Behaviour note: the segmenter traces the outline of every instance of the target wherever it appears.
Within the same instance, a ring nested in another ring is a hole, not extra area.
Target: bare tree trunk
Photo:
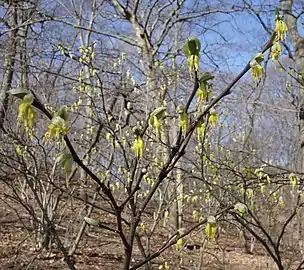
[[[297,23],[298,17],[292,14],[293,0],[280,0],[281,9],[284,14],[284,19],[288,28],[288,33],[295,51],[294,57],[297,67],[298,73],[304,74],[304,39],[300,35],[297,27]],[[299,163],[295,165],[296,169],[303,172],[304,170],[304,87],[303,82],[300,88],[298,110],[299,132],[299,150],[298,157]],[[304,235],[302,230],[303,215],[303,211],[298,211],[297,217],[298,219],[298,235],[299,239],[303,239]],[[300,244],[301,251],[303,252],[304,246]]]
[[[0,128],[5,132],[4,125],[4,121],[6,116],[6,112],[8,105],[8,91],[11,87],[14,70],[15,58],[16,54],[17,36],[18,30],[17,26],[19,21],[17,20],[18,16],[17,12],[18,10],[17,1],[12,1],[9,6],[7,12],[7,20],[6,24],[9,30],[8,33],[8,41],[6,46],[7,50],[5,54],[4,73],[0,90]]]
[[[25,24],[23,26],[19,28],[18,36],[20,47],[20,57],[21,75],[21,79],[20,83],[21,87],[27,89],[29,88],[28,67],[27,46],[28,30],[29,26],[27,23],[34,11],[34,5],[31,9],[27,7],[28,4],[25,0],[24,2],[20,4],[23,4],[22,9],[19,10],[20,14],[19,16],[20,18],[21,24]]]
[[[304,39],[300,35],[297,28],[297,17],[292,14],[292,10],[293,0],[280,0],[281,8],[284,13],[284,18],[288,28],[288,32],[293,46],[295,51],[294,58],[296,62],[297,66],[298,72],[304,74]],[[302,172],[304,168],[304,91],[303,86],[300,90],[299,103],[299,115],[298,113],[299,121],[299,133],[300,131],[299,138],[299,164],[297,164],[298,170],[299,168]]]

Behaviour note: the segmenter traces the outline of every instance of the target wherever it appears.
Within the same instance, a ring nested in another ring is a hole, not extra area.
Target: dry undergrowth
[[[197,232],[185,239],[185,247],[182,252],[178,255],[174,246],[166,251],[163,255],[151,262],[152,269],[157,269],[166,262],[170,264],[170,269],[178,269],[179,262],[182,261],[181,269],[197,269],[200,262],[203,270],[208,270],[221,269],[232,270],[277,269],[275,265],[271,259],[259,245],[255,245],[254,254],[250,255],[245,253],[242,239],[235,234],[229,233],[223,233],[217,240],[204,244],[204,250],[202,257],[199,249],[202,232]],[[67,269],[60,255],[54,247],[51,252],[45,251],[39,252],[35,250],[33,240],[31,240],[31,233],[22,226],[28,223],[28,217],[21,208],[15,205],[15,210],[8,206],[4,201],[2,196],[0,203],[0,269]],[[89,228],[81,242],[75,256],[76,266],[78,270],[111,269],[119,269],[122,264],[123,256],[123,249],[117,236],[113,233],[106,232],[95,228]],[[168,237],[168,232],[165,228],[157,231],[152,240],[155,248],[160,247]],[[111,220],[106,221],[108,216],[104,215],[100,218],[111,226]],[[140,259],[139,251],[134,249],[135,259]],[[63,228],[60,236],[64,239],[65,232]],[[16,210],[20,216],[16,215]]]

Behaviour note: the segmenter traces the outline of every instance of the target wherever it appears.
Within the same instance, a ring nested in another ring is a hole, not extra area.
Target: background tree
[[[1,159],[1,177],[7,189],[2,193],[4,201],[20,214],[20,204],[31,217],[31,223],[23,221],[41,253],[46,248],[50,253],[58,248],[71,269],[75,269],[76,250],[83,248],[81,241],[86,238],[85,234],[97,227],[119,241],[117,251],[123,258],[123,269],[153,268],[152,260],[173,250],[175,265],[202,268],[208,245],[212,245],[216,230],[228,234],[244,231],[257,240],[280,269],[287,269],[295,260],[298,268],[303,263],[293,259],[299,255],[299,249],[293,247],[299,237],[292,237],[292,226],[299,224],[294,221],[302,206],[300,177],[303,173],[289,161],[297,159],[295,153],[297,137],[287,132],[297,128],[294,103],[298,80],[278,71],[277,64],[269,61],[270,56],[265,53],[272,46],[275,20],[264,22],[264,15],[274,19],[274,6],[261,5],[263,17],[255,12],[257,6],[243,1],[233,5],[228,1],[215,1],[210,4],[200,1],[63,1],[27,3],[9,2],[3,7],[9,11],[13,3],[20,8],[21,16],[15,27],[20,35],[15,57],[20,60],[13,70],[11,84],[6,90],[14,88],[13,94],[23,98],[19,102],[19,124],[9,120],[16,119],[15,99],[11,99],[12,106],[6,112]],[[238,45],[239,53],[229,52],[241,35],[238,30],[225,31],[231,16],[237,23],[245,18],[250,11],[266,31],[264,35],[244,34],[254,46]],[[189,246],[200,247],[200,261],[192,262],[185,252]],[[258,80],[263,66],[267,74],[259,81],[253,81],[246,73],[253,67],[254,78]],[[269,38],[262,50],[265,60],[255,56]],[[195,39],[187,39],[195,34],[201,41],[199,46]],[[159,242],[159,232],[164,232],[163,243]],[[4,13],[3,21],[9,20],[10,12]],[[198,239],[194,236],[197,231],[203,231]],[[3,33],[13,34],[8,27]],[[244,69],[239,73],[238,68],[243,65]],[[292,253],[286,251],[293,246]],[[247,251],[256,252],[250,247]]]

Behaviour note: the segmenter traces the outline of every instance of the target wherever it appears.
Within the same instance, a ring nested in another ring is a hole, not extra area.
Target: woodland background
[[[0,152],[0,269],[11,269],[182,269],[304,269],[303,193],[304,153],[304,86],[302,75],[304,71],[303,0],[296,1],[153,0],[1,0],[0,5]],[[277,7],[288,28],[286,39],[281,44],[283,50],[277,61],[272,61],[269,48],[275,28]],[[21,100],[12,95],[12,90],[29,94],[34,126],[25,131],[23,121],[17,121]],[[182,48],[191,36],[200,39],[199,71],[191,70]],[[249,61],[265,47],[262,77],[258,80],[251,78]],[[209,72],[214,78],[208,81],[208,90],[202,100],[197,96],[202,72]],[[49,127],[57,112],[68,130]],[[136,152],[136,142],[144,142],[143,154]],[[185,131],[181,124],[183,115],[189,120]],[[162,109],[162,115],[153,119],[157,108]]]

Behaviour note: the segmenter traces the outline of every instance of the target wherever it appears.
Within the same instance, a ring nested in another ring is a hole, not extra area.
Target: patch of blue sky
[[[224,72],[239,72],[247,63],[251,59],[257,54],[265,43],[269,38],[269,34],[267,34],[258,21],[252,16],[247,13],[235,13],[230,15],[224,14],[217,14],[217,20],[223,22],[216,25],[202,36],[200,37],[202,42],[202,47],[206,44],[210,44],[209,47],[214,47],[213,51],[209,53],[214,53],[216,56],[220,70]],[[203,56],[202,60],[205,60],[206,56]]]

